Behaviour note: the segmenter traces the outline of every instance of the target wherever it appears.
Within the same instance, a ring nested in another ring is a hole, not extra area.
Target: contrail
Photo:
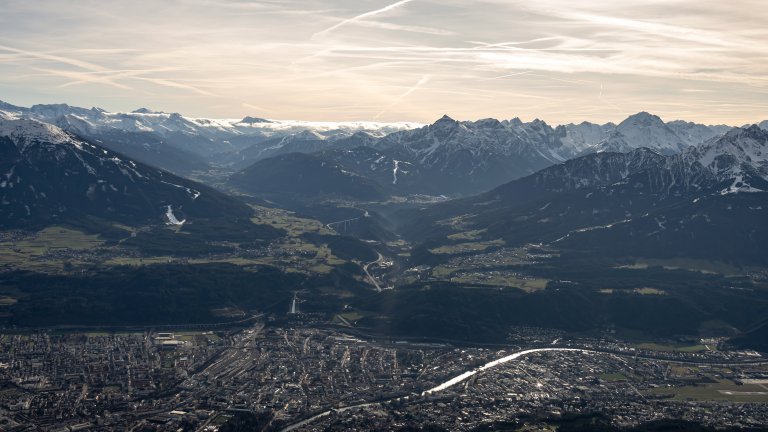
[[[72,58],[39,52],[24,50],[4,45],[0,45],[0,50],[9,51],[20,55],[45,60],[53,61],[66,64],[90,71],[98,72],[102,72],[106,70],[104,67],[91,63]]]
[[[415,91],[424,84],[426,84],[430,79],[430,75],[425,75],[416,83],[411,87],[403,93],[397,97],[394,101],[375,116],[374,115],[374,119],[378,119],[382,115],[388,111],[398,103]]]
[[[413,1],[414,0],[402,0],[397,2],[376,10],[367,12],[348,19],[342,21],[324,30],[318,32],[312,35],[312,38],[322,35],[326,34],[338,28],[351,23],[368,18],[372,16],[392,10],[404,5]]]
[[[530,73],[530,71],[523,71],[521,72],[517,72],[503,75],[489,78],[480,80],[480,82],[482,82],[501,79],[516,76],[522,75],[526,75]]]
[[[182,89],[192,91],[202,95],[209,96],[217,96],[212,93],[194,86],[186,84],[176,81],[169,79],[156,78],[142,77],[134,77],[134,79],[146,81],[155,84],[168,87]]]
[[[151,73],[179,70],[176,68],[157,68],[155,69],[118,70],[106,70],[102,72],[84,72],[72,73],[71,76],[79,76],[82,78],[59,85],[62,88],[82,84],[96,82],[100,82],[118,86],[122,85],[113,81],[116,79],[130,78]],[[63,76],[70,76],[60,71],[56,71],[41,69],[40,70]]]
[[[103,84],[126,90],[131,90],[131,87],[114,81],[111,76],[95,75],[89,74],[86,72],[51,69],[32,67],[32,69],[51,75],[60,76],[74,80],[59,87],[66,87],[70,85],[82,83],[92,83]]]

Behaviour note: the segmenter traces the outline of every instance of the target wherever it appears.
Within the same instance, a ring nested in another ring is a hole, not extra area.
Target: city
[[[716,340],[707,341],[704,350],[686,349],[664,351],[662,346],[637,346],[610,339],[570,338],[558,331],[521,327],[510,333],[508,346],[479,347],[361,337],[327,325],[305,326],[308,317],[296,310],[282,319],[272,316],[242,328],[165,332],[156,331],[101,333],[54,332],[6,333],[0,339],[0,427],[8,431],[141,430],[163,431],[188,430],[215,431],[239,413],[269,413],[269,430],[392,429],[415,424],[467,431],[495,423],[543,426],[564,416],[601,414],[615,427],[635,426],[656,420],[676,418],[716,427],[754,427],[768,424],[768,359],[755,352],[718,350]],[[511,361],[497,361],[524,349],[530,352]]]

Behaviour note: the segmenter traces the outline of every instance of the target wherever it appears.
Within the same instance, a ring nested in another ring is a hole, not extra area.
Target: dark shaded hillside
[[[235,169],[243,169],[260,160],[292,153],[301,153],[308,154],[317,152],[329,146],[329,144],[322,136],[306,131],[303,133],[282,137],[267,139],[246,148],[234,154],[229,155]]]
[[[760,323],[748,330],[742,335],[732,340],[732,343],[738,347],[743,348],[748,348],[764,352],[768,352],[768,320],[767,320]]]
[[[587,251],[604,256],[641,256],[710,258],[733,262],[767,264],[768,258],[762,247],[768,240],[768,183],[765,179],[766,164],[748,154],[760,154],[768,144],[768,134],[753,127],[733,130],[719,140],[679,155],[666,157],[643,148],[629,153],[603,153],[585,156],[551,167],[478,196],[449,202],[398,215],[403,235],[422,244],[422,250],[453,243],[447,236],[472,230],[481,231],[481,240],[503,239],[509,245],[544,242],[558,248]]]
[[[67,275],[50,275],[26,272],[0,273],[0,293],[14,296],[19,302],[3,309],[2,321],[7,325],[28,326],[75,325],[91,325],[108,326],[222,322],[233,320],[216,315],[216,308],[235,308],[239,310],[284,313],[295,290],[305,290],[306,307],[321,312],[338,310],[337,302],[330,301],[317,290],[322,287],[342,286],[346,289],[354,289],[356,283],[345,269],[335,270],[324,276],[308,277],[294,273],[285,273],[275,268],[264,266],[248,268],[227,264],[180,265],[172,264],[135,267],[117,267],[92,271],[87,274]]]
[[[383,199],[386,195],[380,186],[369,179],[348,170],[340,164],[312,155],[292,153],[262,160],[231,176],[229,182],[234,186],[256,195],[278,199],[302,198],[311,200],[326,197],[344,198],[367,201]]]
[[[565,239],[556,244],[560,247],[610,256],[640,256],[666,258],[683,257],[703,259],[715,259],[735,264],[768,265],[768,254],[765,246],[768,242],[768,226],[765,209],[768,202],[768,193],[755,193],[701,198],[695,203],[684,200],[665,203],[642,217],[614,225],[609,228],[570,233]]]
[[[474,341],[503,342],[510,326],[534,326],[560,329],[572,332],[586,332],[614,328],[648,337],[675,338],[679,336],[697,337],[708,336],[707,323],[725,322],[737,329],[748,330],[761,320],[768,305],[768,290],[754,288],[746,281],[736,281],[714,275],[704,275],[683,271],[669,271],[659,268],[644,270],[607,269],[603,267],[592,267],[583,261],[559,262],[557,267],[537,269],[537,276],[552,278],[556,274],[570,282],[551,281],[545,290],[527,293],[517,289],[443,282],[422,282],[353,303],[354,307],[367,312],[367,317],[359,323],[376,331],[396,335]],[[663,294],[645,295],[634,291],[650,285]],[[736,286],[727,290],[727,285]],[[610,289],[610,294],[601,290]]]
[[[17,130],[10,136],[0,136],[0,170],[3,174],[0,193],[3,204],[0,208],[0,227],[9,228],[42,226],[90,216],[134,226],[144,224],[162,224],[169,221],[167,217],[169,209],[177,220],[224,219],[228,220],[247,219],[253,211],[244,203],[206,186],[142,164],[95,144],[79,140],[52,126],[30,120],[18,121],[1,120],[4,127]]]
[[[180,175],[187,175],[195,171],[200,171],[208,169],[209,165],[203,157],[167,142],[155,134],[146,132],[133,132],[116,129],[99,133],[95,132],[82,138],[101,145],[106,148],[143,164],[156,167]]]

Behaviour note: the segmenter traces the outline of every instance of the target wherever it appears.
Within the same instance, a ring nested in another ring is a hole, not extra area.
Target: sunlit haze
[[[768,118],[768,11],[763,1],[683,1],[445,0],[277,0],[51,1],[5,0],[0,17],[0,99],[19,105],[62,102],[120,112],[145,107],[203,117],[238,118],[248,115],[272,118],[335,121],[360,120],[431,122],[445,113],[459,119],[537,117],[552,123],[617,121],[643,109],[669,120],[680,119],[740,125]]]

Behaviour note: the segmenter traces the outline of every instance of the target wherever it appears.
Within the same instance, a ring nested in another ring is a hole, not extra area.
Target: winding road
[[[363,269],[368,279],[375,287],[378,292],[382,292],[382,289],[378,282],[370,273],[368,269],[369,265],[380,263],[384,260],[384,256],[380,253],[377,252],[378,256],[377,260],[368,263],[363,266]]]

